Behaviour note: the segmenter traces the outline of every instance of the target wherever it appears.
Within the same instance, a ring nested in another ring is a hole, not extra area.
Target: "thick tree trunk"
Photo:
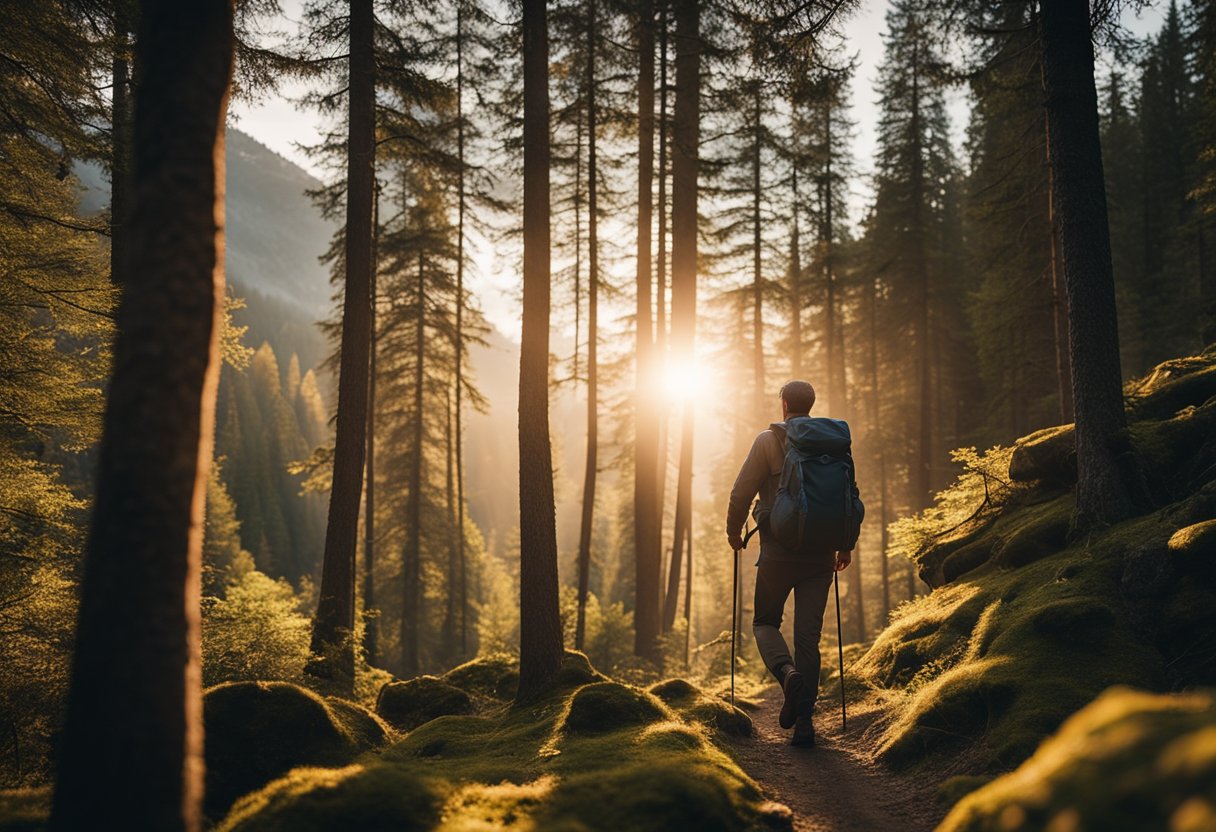
[[[596,59],[596,2],[591,0],[588,4],[587,60],[586,75],[588,102],[588,302],[587,403],[586,452],[578,557],[578,605],[576,625],[576,649],[584,649],[586,603],[589,585],[598,457],[598,268],[597,136],[596,87],[595,69]]]
[[[224,208],[223,134],[233,52],[232,0],[184,0],[176,4],[145,3],[136,44],[141,71],[133,133],[133,187],[129,229],[129,278],[120,307],[92,521],[86,549],[75,650],[51,821],[55,830],[101,829],[196,830],[200,828],[203,779],[199,604],[204,499],[212,445],[219,368],[218,335],[223,294]]]
[[[1078,469],[1077,524],[1082,528],[1095,524],[1114,523],[1131,515],[1134,509],[1130,480],[1128,440],[1124,407],[1107,208],[1100,143],[1089,9],[1087,0],[1060,0],[1042,5],[1044,77],[1057,226],[1068,309]]]
[[[344,298],[333,474],[318,604],[313,626],[309,672],[332,679],[348,691],[353,683],[354,652],[351,640],[354,628],[357,532],[363,473],[368,403],[371,246],[374,171],[375,65],[373,50],[374,18],[371,0],[350,0],[349,115]]]
[[[524,81],[524,193],[523,216],[524,248],[523,298],[519,402],[520,516],[520,678],[517,698],[523,702],[537,695],[560,668],[562,653],[562,632],[559,612],[557,558],[551,452],[548,417],[549,318],[550,312],[550,165],[547,20],[545,0],[524,0],[522,5]]]
[[[363,589],[364,629],[363,645],[366,663],[374,666],[378,661],[378,616],[375,605],[375,433],[377,366],[377,288],[379,225],[378,221],[379,187],[374,194],[372,227],[373,235],[369,290],[370,310],[369,323],[369,377],[364,508],[364,585]]]

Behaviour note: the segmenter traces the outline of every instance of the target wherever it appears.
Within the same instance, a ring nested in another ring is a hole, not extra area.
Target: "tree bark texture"
[[[662,549],[661,532],[661,500],[658,477],[660,436],[659,393],[657,379],[659,356],[652,318],[652,266],[651,237],[653,225],[653,204],[652,191],[654,172],[655,105],[654,6],[651,0],[639,2],[637,43],[639,51],[638,102],[638,204],[635,347],[635,458],[634,509],[635,586],[644,586],[658,565],[661,574]]]
[[[357,533],[363,474],[368,403],[370,324],[370,283],[375,146],[375,62],[373,50],[374,15],[371,0],[350,0],[349,115],[344,294],[333,472],[318,606],[313,625],[311,673],[332,677],[341,688],[353,684],[354,658],[352,639],[354,629]]]
[[[519,392],[520,584],[520,676],[517,700],[526,701],[537,695],[560,668],[563,646],[559,609],[554,497],[548,411],[549,322],[550,312],[550,161],[547,16],[545,0],[524,0],[522,7],[524,82],[524,188],[523,217],[524,246],[523,303]]]
[[[699,7],[695,0],[674,0],[676,65],[676,92],[672,136],[672,298],[671,303],[672,353],[678,364],[689,365],[693,359],[695,347],[697,258],[697,198],[700,86],[700,58]],[[659,598],[661,575],[657,569],[644,584],[639,580],[637,594],[635,654],[656,659],[660,619]],[[685,402],[677,492],[677,513],[672,558],[678,561],[683,551],[683,536],[691,524],[683,517],[690,517],[693,414],[691,404]]]
[[[375,608],[375,427],[377,372],[377,290],[379,225],[378,221],[379,189],[376,187],[373,208],[373,239],[369,291],[369,301],[371,309],[369,317],[369,378],[364,509],[364,588],[363,592],[364,628],[363,644],[366,663],[374,666],[378,660],[378,637],[377,612]]]
[[[199,601],[204,500],[211,456],[219,365],[218,336],[223,295],[224,173],[224,126],[233,55],[233,8],[231,0],[184,0],[173,4],[148,2],[141,9],[137,45],[141,73],[133,131],[132,202],[128,227],[130,276],[118,312],[113,371],[104,421],[95,503],[85,557],[76,643],[51,821],[52,829],[199,830],[203,779]]]
[[[1078,471],[1077,526],[1117,522],[1133,514],[1129,450],[1123,396],[1107,207],[1101,151],[1089,9],[1087,0],[1056,0],[1042,5],[1044,79],[1053,180],[1052,187],[1068,311]]]
[[[597,167],[596,54],[596,1],[591,0],[588,4],[587,57],[586,77],[588,101],[587,115],[588,135],[588,313],[586,448],[578,556],[578,604],[576,626],[576,649],[584,649],[586,603],[589,586],[598,458],[598,233]]]

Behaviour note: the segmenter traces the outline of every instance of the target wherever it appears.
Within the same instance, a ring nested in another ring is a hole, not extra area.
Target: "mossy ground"
[[[543,698],[527,706],[489,705],[476,714],[443,716],[424,723],[380,753],[366,755],[346,768],[299,768],[239,801],[219,828],[225,830],[328,829],[340,819],[343,825],[367,830],[410,829],[731,829],[763,828],[769,819],[756,786],[715,743],[710,725],[691,714],[710,697],[688,684],[682,702],[669,705],[653,693],[603,679],[580,654],[569,654],[555,687]],[[466,681],[483,691],[496,691],[507,668],[466,666],[444,677],[447,682]]]
[[[941,799],[951,803],[992,775],[1023,763],[1045,737],[1112,685],[1130,685],[1158,692],[1216,683],[1216,556],[1211,518],[1216,515],[1216,386],[1216,349],[1179,363],[1129,387],[1132,448],[1141,469],[1146,513],[1115,526],[1079,534],[1070,526],[1075,502],[1061,469],[1070,462],[1058,429],[1022,441],[1044,450],[1020,457],[1021,468],[997,509],[949,531],[920,552],[921,573],[939,588],[896,611],[891,624],[850,669],[866,694],[883,703],[886,717],[877,730],[877,754],[891,765],[933,768],[950,761],[949,770],[964,776],[942,784]]]
[[[1114,688],[1073,716],[1015,772],[997,779],[962,798],[940,827],[941,832],[1008,832],[1033,829],[1102,830],[1106,832],[1138,832],[1152,828],[1186,832],[1216,829],[1216,701],[1210,693],[1156,695]]]

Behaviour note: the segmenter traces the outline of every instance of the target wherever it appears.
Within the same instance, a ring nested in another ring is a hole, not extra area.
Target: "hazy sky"
[[[878,116],[877,96],[874,87],[883,52],[883,36],[888,0],[862,0],[861,9],[844,24],[848,51],[857,55],[859,67],[853,86],[853,117],[858,126],[854,151],[859,175],[851,198],[853,219],[856,223],[869,194],[868,181],[875,141],[875,127]],[[280,95],[251,105],[245,102],[235,102],[231,109],[232,121],[237,127],[277,152],[324,178],[298,146],[317,143],[319,116],[293,101],[300,89],[287,86]],[[478,292],[488,317],[506,334],[516,338],[518,319],[513,298],[516,284],[515,275],[502,271],[502,264],[491,263],[488,258],[475,256],[481,266],[474,290]],[[1158,30],[1162,17],[1161,8],[1150,8],[1138,17],[1127,13],[1123,25],[1138,36]],[[950,108],[954,137],[960,143],[965,130],[968,107],[965,92],[958,90],[951,93]],[[298,19],[302,0],[284,0],[283,5],[291,22],[279,28],[292,29]],[[1103,75],[1110,67],[1104,58],[1098,72]]]

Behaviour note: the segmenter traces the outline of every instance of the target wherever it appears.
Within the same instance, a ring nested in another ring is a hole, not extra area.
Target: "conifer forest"
[[[0,0],[0,832],[272,830],[838,830],[842,832],[1214,832],[1216,816],[1216,0]]]

